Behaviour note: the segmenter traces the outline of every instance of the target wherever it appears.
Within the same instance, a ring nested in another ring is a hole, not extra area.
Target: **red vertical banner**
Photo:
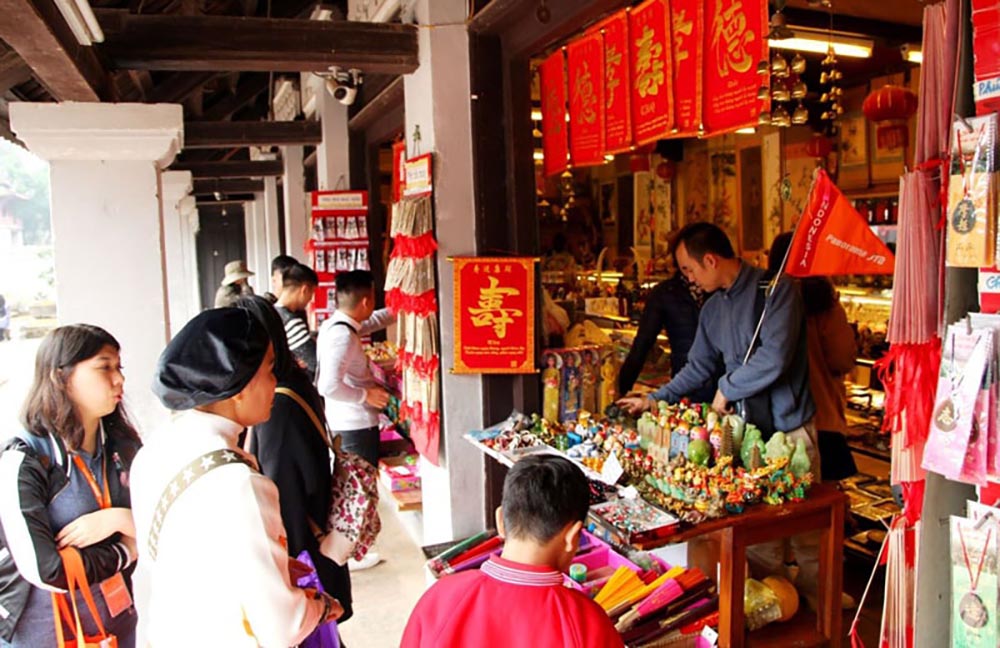
[[[767,25],[767,2],[763,0],[705,0],[706,29],[704,86],[705,126],[710,133],[726,132],[757,125],[761,104],[757,96],[760,80],[756,70],[757,62],[768,60]]]
[[[629,23],[627,10],[622,10],[596,28],[603,36],[604,56],[604,85],[605,127],[604,149],[605,153],[616,153],[629,150],[632,143],[631,112],[630,107],[631,90],[629,59]]]
[[[568,148],[566,94],[566,79],[563,50],[559,49],[547,58],[540,66],[540,72],[544,165],[544,169],[547,176],[560,173],[567,168],[569,152]]]
[[[629,16],[629,35],[631,71],[631,91],[633,136],[636,146],[670,136],[674,125],[672,48],[668,39],[670,15],[670,7],[667,0],[647,0],[632,10]]]
[[[675,127],[678,136],[692,136],[698,134],[702,124],[702,85],[704,74],[704,0],[670,0],[673,67],[673,92],[676,122]]]
[[[569,82],[569,136],[571,159],[573,166],[585,166],[603,163],[604,145],[604,48],[601,33],[590,33],[567,46],[567,63]]]

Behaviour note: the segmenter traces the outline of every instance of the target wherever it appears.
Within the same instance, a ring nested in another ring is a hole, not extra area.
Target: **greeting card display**
[[[996,225],[997,115],[992,115],[957,121],[953,124],[952,134],[954,151],[948,184],[946,262],[953,267],[981,267],[994,265],[996,250]]]
[[[998,633],[998,600],[997,549],[1000,526],[994,518],[978,522],[953,515],[950,519],[950,547],[952,588],[951,643],[952,648],[995,648],[1000,640]]]

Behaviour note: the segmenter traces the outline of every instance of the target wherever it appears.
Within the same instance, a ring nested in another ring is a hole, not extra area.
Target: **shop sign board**
[[[604,149],[607,154],[619,153],[629,150],[632,144],[631,110],[630,105],[631,91],[629,55],[629,22],[627,10],[622,10],[593,29],[602,35],[604,51],[604,74],[603,78],[604,92]]]
[[[491,373],[522,374],[535,372],[535,265],[539,259],[530,257],[497,258],[493,257],[455,257],[450,259],[453,263],[455,288],[454,327],[455,339],[453,373]]]
[[[704,40],[702,36],[704,30],[705,0],[670,0],[671,22],[675,124],[676,136],[693,136],[698,134],[702,124],[702,87],[704,72]]]

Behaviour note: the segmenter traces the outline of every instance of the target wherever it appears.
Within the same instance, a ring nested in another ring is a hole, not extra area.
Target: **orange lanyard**
[[[102,509],[107,509],[111,507],[111,499],[109,490],[106,461],[104,464],[103,485],[103,491],[98,488],[94,474],[80,457],[74,454],[73,459],[80,471],[87,481],[91,489],[98,506]]]

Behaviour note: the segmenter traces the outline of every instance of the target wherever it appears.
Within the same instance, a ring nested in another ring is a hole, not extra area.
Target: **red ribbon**
[[[400,234],[393,237],[394,245],[392,254],[392,258],[406,258],[421,259],[432,255],[438,248],[433,232],[429,231],[417,237],[412,237]]]
[[[892,344],[885,356],[875,363],[876,372],[886,391],[884,429],[893,434],[902,432],[903,447],[908,448],[918,441],[926,440],[929,434],[941,355],[941,341],[936,337],[929,342],[920,344]],[[904,411],[906,415],[907,425],[902,424]]]
[[[401,371],[409,369],[417,373],[420,378],[428,380],[433,378],[439,370],[440,364],[439,358],[435,355],[427,358],[408,351],[401,351],[398,356],[397,361],[397,369]]]
[[[392,313],[405,312],[425,317],[436,314],[438,305],[435,290],[430,290],[420,295],[412,295],[403,291],[399,288],[395,288],[386,293],[386,305]]]

